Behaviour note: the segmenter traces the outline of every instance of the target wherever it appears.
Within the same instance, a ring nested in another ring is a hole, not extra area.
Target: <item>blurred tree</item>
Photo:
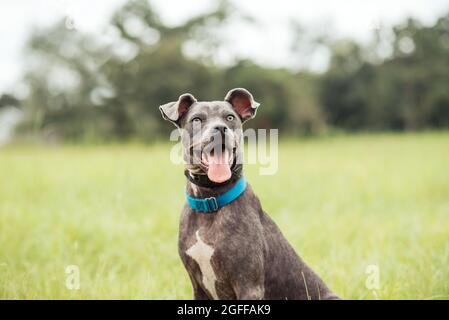
[[[141,0],[129,2],[116,12],[112,19],[112,23],[103,39],[94,39],[75,30],[66,28],[65,22],[61,22],[49,29],[37,31],[31,37],[26,50],[30,60],[25,80],[31,89],[31,93],[24,103],[27,110],[26,122],[21,126],[21,130],[54,135],[67,139],[120,139],[135,136],[146,139],[150,139],[168,130],[161,122],[158,106],[170,99],[175,100],[182,92],[193,91],[201,97],[214,95],[213,80],[221,71],[185,57],[181,48],[185,42],[192,39],[199,42],[208,41],[197,37],[200,29],[205,28],[211,33],[229,15],[226,2],[221,2],[215,11],[192,18],[180,26],[171,28],[163,25],[147,1]]]
[[[392,44],[393,54],[381,63],[372,64],[363,48],[353,42],[338,42],[333,45],[332,50],[333,54],[330,68],[322,80],[321,97],[330,125],[347,129],[371,129],[414,130],[433,127],[449,127],[449,15],[440,18],[434,26],[428,27],[421,26],[418,21],[410,19],[403,25],[393,28],[394,36]]]
[[[171,128],[161,121],[158,106],[177,99],[181,93],[192,92],[199,100],[213,100],[223,97],[228,90],[234,87],[247,87],[263,105],[255,120],[247,124],[259,128],[279,128],[284,134],[316,134],[326,131],[327,126],[349,130],[415,130],[432,127],[449,128],[449,14],[443,17],[433,26],[426,27],[411,19],[391,30],[377,30],[375,41],[367,46],[345,39],[333,40],[326,34],[306,33],[298,23],[292,25],[293,40],[292,59],[311,55],[317,47],[330,53],[329,69],[323,74],[265,67],[248,60],[237,61],[229,66],[215,65],[213,57],[222,42],[219,30],[237,10],[221,0],[213,11],[192,18],[177,26],[169,26],[163,23],[147,0],[135,0],[127,3],[116,11],[101,37],[93,37],[74,29],[72,24],[62,21],[50,28],[35,31],[31,36],[26,49],[27,59],[25,81],[30,93],[21,103],[25,112],[24,123],[18,128],[23,132],[66,140],[112,140],[138,138],[148,141],[167,134]],[[194,56],[186,54],[186,47],[196,48]],[[13,96],[1,96],[0,107],[7,101]],[[384,39],[383,34],[391,35]]]
[[[365,90],[365,86],[360,86],[360,78],[364,78],[366,83],[370,71],[363,67],[364,61],[361,52],[361,47],[354,42],[347,40],[342,40],[331,45],[332,56],[329,70],[323,78],[322,83],[321,94],[323,105],[328,121],[337,127],[342,127],[348,129],[359,129],[364,127],[367,119],[367,107],[364,101]]]
[[[380,70],[390,69],[394,71],[392,85],[402,93],[395,102],[402,128],[413,130],[437,126],[447,126],[449,122],[448,114],[449,104],[449,13],[431,27],[423,27],[417,20],[409,19],[405,25],[394,28],[395,36],[393,58],[385,63]],[[391,101],[391,95],[387,101]]]
[[[0,97],[0,108],[12,106],[16,107],[20,106],[20,102],[17,98],[10,94],[2,94]]]

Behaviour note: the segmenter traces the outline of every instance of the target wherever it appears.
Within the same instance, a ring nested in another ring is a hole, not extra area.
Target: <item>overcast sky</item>
[[[225,31],[229,33],[228,39],[233,43],[220,53],[221,59],[225,62],[228,57],[249,57],[261,63],[274,66],[286,66],[291,65],[288,49],[290,44],[287,29],[290,19],[295,19],[309,28],[325,28],[337,37],[351,37],[361,41],[367,41],[375,28],[381,24],[387,26],[401,22],[408,16],[416,17],[426,24],[432,24],[440,16],[449,11],[449,0],[315,0],[311,1],[295,0],[279,0],[273,1],[255,0],[233,1],[234,5],[242,9],[245,13],[253,16],[258,22],[257,27],[231,26]],[[34,27],[49,25],[66,16],[72,16],[77,30],[101,34],[112,12],[127,0],[1,0],[0,5],[0,92],[4,90],[13,91],[21,75],[24,57],[21,52],[30,30]],[[215,2],[208,0],[185,1],[177,0],[155,0],[151,2],[164,21],[175,26],[194,14],[213,8]],[[317,70],[322,67],[323,61],[312,62]]]

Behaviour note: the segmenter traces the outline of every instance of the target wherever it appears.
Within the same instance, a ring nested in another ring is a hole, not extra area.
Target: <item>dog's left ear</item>
[[[230,103],[241,119],[243,123],[244,122],[255,117],[257,109],[260,104],[255,101],[251,93],[247,90],[243,88],[236,88],[229,91],[226,95],[224,100]]]
[[[179,127],[179,122],[183,115],[187,112],[191,105],[197,101],[193,95],[189,93],[185,93],[178,98],[178,101],[174,102],[170,102],[160,106],[159,108],[163,118],[171,122]]]

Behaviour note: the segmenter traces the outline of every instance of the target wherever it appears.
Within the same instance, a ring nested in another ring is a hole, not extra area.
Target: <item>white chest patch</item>
[[[202,275],[202,281],[204,286],[214,299],[218,299],[218,296],[216,292],[215,283],[216,279],[217,279],[211,264],[211,259],[214,252],[214,248],[202,241],[199,235],[199,230],[197,230],[195,234],[196,236],[197,242],[186,251],[187,256],[188,255],[197,262],[201,271]]]

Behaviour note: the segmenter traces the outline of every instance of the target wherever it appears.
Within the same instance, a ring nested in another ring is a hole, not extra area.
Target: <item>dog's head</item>
[[[243,137],[242,124],[255,116],[258,105],[250,92],[242,88],[237,88],[229,91],[226,95],[224,101],[198,102],[192,94],[188,93],[181,95],[177,101],[168,103],[159,107],[163,118],[171,122],[180,129],[183,148],[183,156],[188,170],[195,174],[206,174],[210,180],[216,183],[223,183],[231,178],[233,167],[242,163],[243,155]]]

